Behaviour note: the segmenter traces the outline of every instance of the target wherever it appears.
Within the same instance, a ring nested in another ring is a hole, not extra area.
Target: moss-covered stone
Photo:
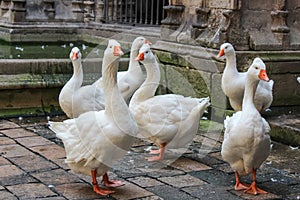
[[[176,67],[168,65],[166,67],[166,82],[168,90],[172,93],[179,94],[184,95],[182,96],[201,97],[206,97],[210,95],[209,87],[206,83],[207,78],[205,73],[199,72],[201,71],[180,67]]]

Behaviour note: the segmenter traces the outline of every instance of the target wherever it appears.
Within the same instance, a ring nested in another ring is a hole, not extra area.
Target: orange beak
[[[122,56],[124,54],[120,46],[115,46],[114,49],[113,55],[116,56]]]
[[[267,75],[266,70],[260,70],[260,72],[258,76],[261,80],[268,82],[269,82],[270,79],[269,78]]]
[[[71,57],[73,61],[74,60],[78,59],[78,52],[73,52]]]
[[[149,45],[153,44],[148,40],[145,40],[145,44],[149,44]]]
[[[138,61],[143,61],[144,59],[144,52],[141,52],[141,54],[140,52],[135,60]]]
[[[220,49],[220,50],[217,56],[219,58],[225,54],[224,49]]]

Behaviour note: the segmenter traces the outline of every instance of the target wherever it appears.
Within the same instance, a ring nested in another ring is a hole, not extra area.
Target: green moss
[[[221,123],[209,120],[200,120],[200,124],[199,129],[201,132],[222,132],[223,128],[223,123]]]
[[[271,129],[270,133],[269,133],[272,139],[272,140],[276,141],[289,145],[296,146],[300,146],[300,136],[299,132],[295,131],[288,127],[284,127],[276,126],[271,124]]]

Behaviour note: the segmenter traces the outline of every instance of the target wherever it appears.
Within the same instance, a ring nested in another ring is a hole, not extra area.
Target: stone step
[[[269,117],[267,119],[271,127],[271,130],[270,135],[273,140],[289,145],[293,147],[297,147],[300,146],[300,114],[295,114],[291,115],[281,115],[277,116]]]

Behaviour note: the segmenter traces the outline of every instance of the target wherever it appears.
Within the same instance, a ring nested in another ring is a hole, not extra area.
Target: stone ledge
[[[273,140],[286,144],[293,146],[300,146],[300,114],[295,114],[297,115],[282,115],[274,117],[267,118],[267,120],[271,126],[271,130],[270,135]]]

